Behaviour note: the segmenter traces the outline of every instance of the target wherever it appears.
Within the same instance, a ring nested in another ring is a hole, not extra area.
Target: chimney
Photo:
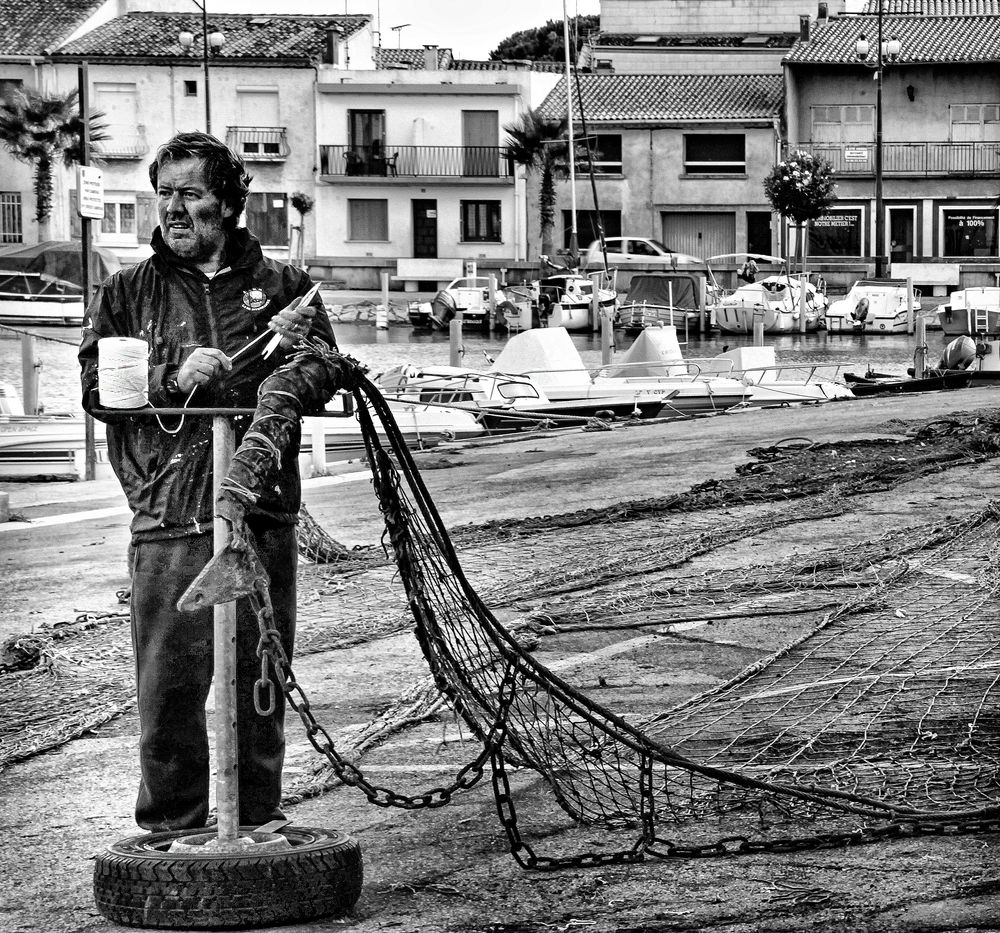
[[[818,4],[818,15],[817,20],[818,24],[827,24],[829,17],[829,3],[822,0]]]
[[[439,67],[438,45],[424,45],[424,68],[430,70],[437,70]]]
[[[322,58],[322,64],[335,65],[339,64],[339,45],[341,38],[341,32],[338,26],[328,26],[325,31],[324,44]]]
[[[810,17],[807,15],[800,15],[800,41],[804,42],[808,42],[810,38]]]

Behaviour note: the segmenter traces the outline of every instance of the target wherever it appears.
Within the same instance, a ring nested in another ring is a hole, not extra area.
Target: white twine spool
[[[98,386],[101,405],[108,408],[138,408],[148,405],[148,367],[149,347],[145,341],[126,337],[110,337],[98,339]]]

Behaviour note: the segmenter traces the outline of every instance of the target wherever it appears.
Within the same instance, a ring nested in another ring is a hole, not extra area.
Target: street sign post
[[[82,218],[97,219],[103,219],[104,213],[103,180],[103,174],[101,170],[91,166],[79,165],[77,171],[78,213]]]

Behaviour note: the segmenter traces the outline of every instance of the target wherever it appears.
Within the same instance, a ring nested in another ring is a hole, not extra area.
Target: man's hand
[[[304,303],[305,299],[311,299],[313,291],[304,295],[296,298],[270,320],[268,328],[282,335],[280,345],[282,349],[286,350],[290,348],[309,332],[318,309],[315,305]]]
[[[206,386],[216,381],[225,373],[231,371],[232,363],[229,357],[221,350],[209,347],[199,347],[194,350],[180,368],[177,375],[177,384],[179,391],[183,394],[187,394],[198,386]]]

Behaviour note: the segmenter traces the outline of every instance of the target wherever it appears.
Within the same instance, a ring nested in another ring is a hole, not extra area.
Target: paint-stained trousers
[[[213,540],[209,534],[166,540],[137,542],[133,557],[131,613],[141,734],[140,747],[141,778],[136,807],[136,823],[149,832],[204,827],[209,811],[209,751],[205,708],[213,673],[213,610],[209,608],[193,614],[178,612],[176,602],[212,556]],[[284,696],[275,679],[275,712],[264,718],[254,710],[253,687],[260,674],[258,622],[247,599],[237,602],[238,781],[240,825],[259,825],[280,817],[281,773],[284,756]],[[297,552],[293,526],[252,526],[261,562],[269,574],[275,626],[280,635],[286,652],[291,659],[295,624],[295,581]]]

